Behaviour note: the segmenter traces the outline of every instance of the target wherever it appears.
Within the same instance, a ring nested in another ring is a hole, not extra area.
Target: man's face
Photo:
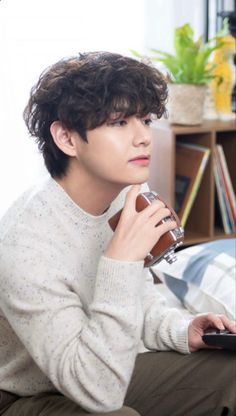
[[[87,132],[87,137],[88,143],[82,141],[79,136],[76,142],[76,148],[77,158],[80,174],[84,175],[93,180],[103,184],[112,184],[121,186],[121,188],[128,185],[142,183],[146,181],[148,177],[152,139],[152,132],[150,115],[141,118],[134,116],[118,119],[115,117],[101,126]]]

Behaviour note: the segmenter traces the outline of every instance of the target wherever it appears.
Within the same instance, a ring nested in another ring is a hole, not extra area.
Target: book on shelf
[[[217,194],[222,222],[225,233],[229,234],[236,231],[236,198],[231,179],[224,152],[222,145],[216,144],[214,151],[214,173],[216,188],[216,194]]]
[[[229,208],[231,214],[232,222],[234,225],[234,232],[236,228],[236,197],[233,186],[226,159],[224,151],[222,145],[218,144],[216,147],[217,153],[219,156],[219,165],[222,173],[222,177],[226,194],[227,200],[228,200]]]
[[[223,184],[220,172],[219,166],[217,162],[216,157],[214,157],[214,175],[216,187],[216,193],[217,193],[219,209],[222,221],[224,232],[227,234],[231,233],[231,226],[229,212],[227,206],[226,199],[223,187]]]
[[[176,148],[176,166],[175,189],[175,209],[180,219],[182,226],[185,226],[189,215],[197,194],[209,157],[210,149],[206,147],[195,144],[181,143],[177,143]]]

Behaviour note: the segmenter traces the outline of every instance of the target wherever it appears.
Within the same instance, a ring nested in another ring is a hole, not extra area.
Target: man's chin
[[[122,189],[128,186],[135,185],[141,185],[147,182],[149,177],[149,175],[147,174],[143,175],[141,175],[134,177],[134,176],[129,178],[129,180],[127,177],[127,181],[117,183],[118,188],[120,186]]]

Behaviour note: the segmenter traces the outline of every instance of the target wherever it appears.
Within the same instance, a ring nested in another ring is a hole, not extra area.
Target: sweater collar
[[[109,217],[110,213],[109,215],[110,207],[106,212],[101,215],[96,216],[86,212],[74,202],[71,198],[67,193],[53,178],[49,177],[47,180],[47,187],[49,191],[53,197],[53,203],[55,203],[60,211],[72,216],[73,220],[76,221],[80,220],[84,221],[88,224],[95,225],[95,224],[104,223]]]

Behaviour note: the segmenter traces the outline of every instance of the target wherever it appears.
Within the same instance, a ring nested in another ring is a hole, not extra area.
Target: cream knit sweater
[[[112,235],[107,220],[123,203],[123,196],[119,197],[105,214],[98,216],[93,216],[80,209],[51,177],[35,189],[24,193],[1,220],[0,235],[0,388],[23,396],[32,395],[41,392],[58,390],[89,411],[109,411],[121,407],[123,403],[141,341],[148,350],[163,350],[174,349],[188,354],[187,331],[189,320],[178,311],[167,307],[164,300],[156,292],[148,272],[143,267],[143,262],[124,262],[107,258],[103,254]]]

